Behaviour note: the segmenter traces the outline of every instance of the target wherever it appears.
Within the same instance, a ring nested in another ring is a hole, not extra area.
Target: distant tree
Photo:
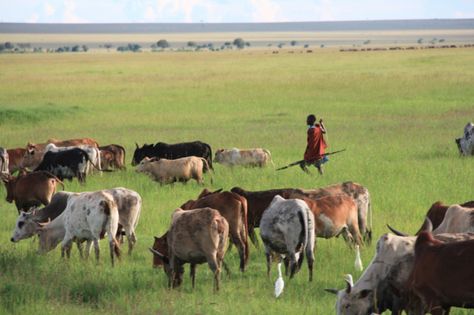
[[[164,49],[169,47],[170,46],[167,40],[163,39],[160,39],[156,44],[157,47]]]
[[[80,48],[80,46],[78,45],[76,45],[72,47],[71,50],[73,52],[79,52]]]
[[[290,42],[291,46],[295,46],[297,43],[297,41],[295,40],[293,40]]]
[[[87,52],[89,49],[87,45],[82,45],[82,50],[85,52]]]
[[[197,43],[193,41],[188,41],[187,44],[188,47],[196,47],[197,45]]]
[[[445,42],[445,39],[439,39],[440,44],[441,43]]]
[[[266,45],[268,46],[266,47],[271,47],[272,45],[272,43],[270,43]]]
[[[284,45],[284,43],[279,43],[278,45],[278,49],[279,47],[281,49]]]
[[[326,45],[322,44],[321,43],[320,48],[324,48],[325,46]]]
[[[109,52],[109,49],[113,47],[113,45],[109,43],[107,43],[103,45],[105,49],[106,48]]]
[[[57,52],[61,53],[65,51],[63,47],[60,47],[56,49],[56,53]]]
[[[230,42],[225,42],[224,45],[226,46],[230,46],[233,44]]]
[[[10,42],[5,42],[4,47],[5,45],[5,49],[10,50],[14,48],[14,45]]]
[[[309,44],[305,44],[304,47],[305,48],[309,48]]]
[[[136,52],[140,51],[141,47],[139,44],[129,43],[127,46],[129,51]]]
[[[245,46],[245,41],[241,38],[236,38],[235,40],[234,38],[233,45],[235,46],[239,48],[239,49],[243,49]]]
[[[362,43],[365,45],[371,44],[369,43],[372,41],[369,40],[367,40]]]
[[[422,44],[423,40],[422,38],[419,38],[417,41],[418,44]]]
[[[5,49],[5,44],[1,43],[0,44],[0,52],[4,51],[6,48]]]
[[[250,42],[245,42],[245,46],[250,47],[251,46]]]

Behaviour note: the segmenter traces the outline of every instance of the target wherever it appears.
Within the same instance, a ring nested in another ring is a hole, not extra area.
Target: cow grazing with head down
[[[7,150],[2,147],[0,147],[0,173],[9,173],[9,156]]]
[[[125,150],[122,146],[115,144],[109,144],[111,145],[101,146],[99,148],[101,156],[101,169],[107,169],[111,167],[115,169],[126,169],[125,164]]]
[[[260,224],[260,234],[265,246],[265,251],[267,263],[267,275],[269,275],[271,266],[271,251],[275,252],[281,255],[289,257],[290,265],[290,279],[294,276],[295,272],[299,270],[303,261],[304,254],[306,254],[309,272],[309,281],[312,281],[312,272],[314,257],[315,234],[314,229],[315,222],[313,214],[305,202],[297,199],[291,199],[287,200],[278,195],[273,198],[271,203],[263,214]]]
[[[207,190],[203,190],[197,200],[190,200],[180,207],[184,210],[208,207],[218,210],[221,215],[226,219],[229,225],[230,240],[237,247],[240,258],[240,270],[243,272],[247,263],[249,255],[247,231],[247,202],[245,198],[237,194],[229,192],[218,192],[206,194]]]
[[[152,158],[152,157],[169,159],[171,160],[191,156],[201,157],[205,159],[210,169],[213,169],[212,162],[212,151],[209,144],[198,141],[181,143],[174,144],[170,144],[159,142],[154,145],[152,144],[145,144],[140,148],[137,143],[132,162],[133,167],[141,162],[145,157]]]
[[[433,203],[426,215],[427,218],[429,218],[432,224],[432,228],[435,229],[441,224],[445,217],[446,211],[448,210],[449,206],[450,205],[445,205],[440,201],[436,201],[438,202]],[[469,201],[460,205],[460,206],[468,208],[474,208],[474,201]],[[421,229],[414,235],[418,235],[423,229],[423,227],[419,228]]]
[[[159,242],[155,241],[159,248],[150,248],[153,254],[159,257],[164,262],[164,268],[169,280],[168,285],[173,288],[181,285],[184,271],[183,265],[186,263],[191,263],[191,271],[192,283],[193,289],[195,282],[195,271],[196,265],[207,262],[214,275],[214,289],[219,291],[219,279],[226,248],[228,243],[229,226],[225,218],[219,214],[217,210],[209,208],[203,208],[185,211],[178,208],[173,212],[171,225],[168,231],[161,237]]]
[[[216,162],[226,166],[241,166],[260,167],[264,167],[269,163],[273,163],[271,159],[271,155],[270,151],[261,148],[247,149],[240,149],[235,148],[231,149],[220,149],[216,151],[215,156],[214,162]]]
[[[417,238],[414,248],[414,258],[413,267],[407,285],[415,296],[421,300],[421,303],[417,302],[410,305],[410,311],[416,314],[424,314],[428,312],[435,315],[440,314],[449,314],[450,307],[474,308],[474,269],[472,265],[474,258],[474,240],[470,240],[451,243],[445,243],[436,239],[428,232],[422,232]]]
[[[186,182],[191,179],[196,180],[199,184],[203,184],[203,169],[207,169],[208,167],[207,161],[203,158],[192,156],[172,160],[164,159],[155,160],[145,157],[138,165],[136,168],[136,172],[142,172],[150,175],[155,180],[162,184],[171,183],[178,181]],[[212,176],[211,178],[211,184],[212,182]]]
[[[57,183],[60,183],[64,190],[64,185],[57,177],[50,173],[45,171],[37,171],[24,175],[20,175],[16,177],[9,174],[2,174],[2,179],[5,185],[7,192],[6,201],[10,203],[14,201],[18,211],[22,210],[27,211],[32,207],[49,204],[56,189]]]

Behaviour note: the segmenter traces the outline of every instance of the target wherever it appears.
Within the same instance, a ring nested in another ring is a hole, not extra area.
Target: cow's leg
[[[244,272],[245,270],[245,244],[242,239],[241,239],[239,234],[238,231],[233,231],[231,235],[232,241],[236,246],[238,250],[239,254],[240,262],[240,268],[241,272]]]
[[[100,252],[99,243],[98,239],[94,239],[93,241],[95,253],[96,260],[97,264],[99,262],[99,258]]]
[[[289,274],[289,268],[290,270],[289,265],[290,261],[287,255],[285,255],[283,259],[283,261],[285,269],[285,276],[288,276]]]
[[[84,259],[83,248],[83,243],[79,241],[76,241],[76,243],[79,253],[81,259]]]
[[[255,232],[255,227],[254,229],[253,225],[248,225],[248,235],[250,238],[252,243],[254,244],[255,248],[259,249],[260,248],[258,239]]]
[[[352,237],[352,242],[360,246],[363,246],[363,241],[359,230],[358,225],[353,223],[354,224],[350,224],[348,228],[349,228],[349,232],[351,233]]]
[[[192,287],[194,290],[195,286],[195,278],[196,268],[196,264],[191,263],[190,268],[190,274],[192,282]]]
[[[313,278],[313,272],[314,254],[314,249],[312,245],[311,247],[308,243],[305,250],[306,254],[308,267],[309,273],[309,281],[311,282]]]
[[[87,240],[86,242],[85,253],[85,259],[88,259],[89,257],[92,244],[92,241],[91,240]]]
[[[270,275],[271,263],[271,252],[270,248],[266,245],[265,246],[265,251],[267,267],[267,277],[271,276]]]
[[[297,262],[295,253],[292,251],[288,254],[290,261],[290,280],[293,277],[297,270]]]
[[[213,253],[213,254],[207,257],[208,264],[211,270],[214,274],[214,291],[219,291],[220,268],[220,266],[217,259],[216,252]]]
[[[62,242],[61,249],[61,257],[65,258],[64,257],[65,252],[66,254],[66,256],[69,260],[70,256],[71,247],[73,240],[73,238],[66,234]]]
[[[112,267],[114,267],[114,255],[116,243],[116,241],[113,237],[109,237],[109,243],[110,255]]]
[[[128,255],[131,255],[131,253],[135,244],[136,244],[136,236],[134,231],[132,231],[127,235],[128,245]]]

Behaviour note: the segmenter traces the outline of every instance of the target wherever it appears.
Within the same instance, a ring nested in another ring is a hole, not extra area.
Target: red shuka
[[[323,133],[319,124],[317,124],[308,128],[307,135],[307,146],[306,150],[304,154],[304,161],[312,161],[321,159],[325,152],[325,149],[327,146],[323,136]]]

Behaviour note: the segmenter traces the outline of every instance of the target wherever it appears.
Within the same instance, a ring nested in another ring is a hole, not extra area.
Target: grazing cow
[[[283,195],[281,194],[296,192],[303,193],[303,191],[301,190],[289,188],[268,190],[262,191],[247,191],[239,187],[233,187],[230,192],[236,193],[245,198],[246,198],[248,207],[247,217],[248,223],[248,230],[249,236],[252,242],[256,246],[258,246],[258,240],[255,233],[254,228],[260,227],[260,221],[265,210],[270,204],[273,199],[276,195]]]
[[[75,139],[63,140],[54,139],[50,138],[52,139],[48,139],[47,143],[52,143],[59,147],[70,146],[74,146],[85,145],[94,147],[98,148],[99,146],[98,142],[95,140],[91,138],[79,138]]]
[[[88,254],[91,242],[93,242],[95,251],[96,260],[99,261],[99,238],[106,232],[108,235],[110,254],[112,266],[114,266],[114,256],[120,257],[119,244],[115,237],[118,228],[119,216],[117,205],[114,200],[112,195],[104,191],[90,192],[70,195],[67,206],[62,215],[52,222],[63,216],[65,232],[61,248],[62,258],[65,254],[69,259],[71,247],[73,241],[80,242],[85,240],[87,243],[86,254]]]
[[[446,212],[449,207],[448,205],[444,205],[441,201],[436,201],[438,202],[433,203],[426,215],[427,218],[429,218],[432,224],[433,229],[436,229],[441,223],[444,219]],[[474,208],[474,201],[469,201],[460,205],[463,207],[472,208]],[[423,227],[419,228],[421,229],[414,235],[418,235],[422,231]]]
[[[449,314],[450,307],[474,308],[474,270],[472,263],[474,260],[474,240],[469,240],[451,243],[445,243],[435,239],[431,233],[427,232],[422,232],[417,238],[414,247],[414,261],[412,271],[408,280],[407,285],[415,296],[422,301],[414,305],[410,305],[410,310],[415,314],[424,314],[428,312],[434,315],[439,314]]]
[[[55,192],[57,183],[60,183],[64,188],[64,184],[54,175],[46,171],[39,171],[21,175],[16,177],[9,174],[2,174],[2,179],[5,185],[7,192],[6,201],[10,203],[14,201],[18,211],[20,214],[20,210],[28,211],[32,207],[42,205],[40,204],[47,205],[51,202],[51,197]]]
[[[232,149],[220,149],[216,151],[214,161],[223,165],[230,166],[235,166],[242,165],[240,166],[260,167],[264,167],[269,163],[273,163],[271,159],[271,154],[268,150],[260,148],[248,149],[240,149],[234,148]]]
[[[267,263],[267,275],[269,276],[271,265],[271,251],[289,257],[290,263],[290,279],[294,276],[295,272],[300,269],[305,252],[308,261],[309,277],[309,281],[312,281],[312,271],[314,259],[314,248],[315,242],[314,223],[314,215],[304,201],[296,199],[285,200],[282,196],[276,195],[269,206],[263,214],[260,224],[260,234],[265,246],[265,250]]]
[[[247,263],[249,255],[248,253],[247,222],[247,202],[245,198],[237,194],[229,192],[217,192],[200,197],[196,200],[190,200],[180,207],[184,210],[208,207],[218,210],[221,215],[226,219],[229,225],[230,240],[238,248],[240,259],[240,270],[243,272]],[[205,194],[206,190],[204,190],[201,195]]]
[[[195,271],[196,265],[207,262],[214,275],[214,289],[219,291],[219,279],[221,268],[224,258],[225,252],[228,242],[229,226],[225,218],[219,214],[217,210],[210,208],[204,208],[185,211],[178,208],[173,212],[171,225],[167,233],[164,234],[156,244],[164,244],[162,248],[154,249],[150,248],[153,254],[158,256],[164,263],[164,268],[169,280],[168,285],[173,288],[181,285],[184,271],[183,265],[186,263],[191,263],[191,270],[192,286],[194,289],[195,279]]]
[[[440,225],[437,228],[433,230],[433,234],[450,233],[459,233],[474,232],[474,208],[468,208],[462,207],[458,205],[451,205],[447,210],[444,218]]]
[[[115,144],[109,144],[111,145],[101,146],[99,148],[101,155],[101,162],[103,163],[101,166],[102,169],[106,169],[109,167],[116,169],[126,169],[125,164],[125,150],[122,146]]]
[[[209,169],[206,159],[194,156],[190,156],[173,160],[163,159],[156,160],[145,157],[136,168],[136,172],[141,172],[149,174],[152,178],[161,184],[172,183],[176,181],[181,181],[186,182],[191,179],[196,180],[199,184],[203,184],[203,168]],[[211,178],[211,184],[212,182],[212,176]]]
[[[83,149],[75,148],[70,150],[59,152],[46,152],[41,162],[35,170],[35,171],[42,170],[48,171],[55,175],[62,180],[65,178],[72,180],[73,177],[77,177],[80,183],[84,183],[86,178],[87,163],[90,161],[87,153]]]
[[[9,158],[9,162],[8,169],[10,174],[12,174],[17,171],[24,167],[23,164],[24,156],[26,152],[26,149],[22,148],[16,148],[14,149],[7,149],[7,151]]]
[[[209,144],[198,141],[173,144],[168,144],[161,142],[156,143],[155,145],[150,145],[145,144],[140,148],[137,143],[136,146],[132,161],[132,167],[138,164],[146,157],[153,158],[151,157],[170,159],[176,159],[189,156],[195,156],[205,158],[211,170],[213,169],[212,162],[212,151]]]
[[[470,121],[464,128],[464,132],[463,137],[455,139],[458,148],[461,155],[474,155],[474,124]]]
[[[328,289],[326,290],[337,295],[336,312],[339,315],[355,315],[376,313],[380,314],[387,310],[391,310],[393,315],[399,315],[403,310],[407,310],[408,306],[406,284],[413,266],[415,237],[411,236],[401,236],[390,234],[384,234],[377,242],[375,254],[371,262],[358,281],[353,285],[347,282],[345,290]],[[436,238],[446,242],[455,242],[463,240],[474,239],[474,234],[470,233],[462,234],[442,234],[436,235]]]
[[[336,237],[342,234],[346,242],[350,245],[354,244],[361,245],[363,244],[362,237],[359,230],[357,206],[353,199],[346,195],[328,195],[316,198],[314,197],[310,198],[303,194],[293,193],[288,195],[284,194],[283,197],[289,199],[300,199],[306,202],[313,214],[315,219],[315,226],[314,226],[317,237],[328,238]]]
[[[89,166],[91,165],[95,165],[98,170],[101,171],[101,157],[99,149],[96,147],[85,145],[72,146],[64,147],[57,147],[55,144],[51,143],[44,148],[45,153],[48,152],[62,152],[70,150],[77,148],[81,149],[85,152],[87,153],[89,159],[90,165],[88,164],[87,171],[85,171],[89,174],[91,173],[92,169],[93,168]]]
[[[21,212],[17,219],[13,233],[11,238],[11,242],[16,242],[36,235],[38,227],[38,223],[45,223],[51,220],[52,221],[62,213],[66,207],[68,198],[73,193],[69,192],[62,191],[55,194],[53,196],[50,203],[42,209],[36,209],[30,212]]]
[[[9,156],[7,150],[2,147],[0,147],[0,173],[9,173]]]
[[[317,189],[309,190],[304,190],[304,193],[311,198],[319,198],[330,195],[338,195],[342,194],[350,197],[357,203],[359,230],[363,237],[364,241],[368,244],[370,244],[372,236],[372,224],[369,220],[371,221],[372,215],[370,197],[368,189],[357,183],[348,181],[341,184],[337,184]]]

